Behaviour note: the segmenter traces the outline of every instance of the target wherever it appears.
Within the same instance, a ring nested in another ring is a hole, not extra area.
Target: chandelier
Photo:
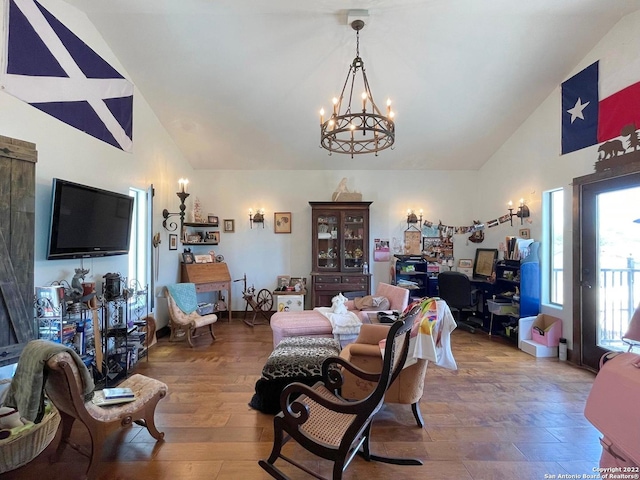
[[[341,93],[339,98],[333,98],[333,114],[325,121],[325,109],[320,109],[321,139],[321,147],[327,149],[330,155],[334,153],[348,154],[352,157],[357,154],[373,153],[377,156],[379,151],[392,147],[395,140],[395,134],[394,113],[391,109],[391,100],[387,99],[386,114],[381,113],[373,98],[365,71],[364,64],[359,52],[359,33],[365,24],[363,20],[358,19],[351,22],[351,26],[356,32],[356,56],[351,64]],[[361,112],[357,100],[352,110],[353,93],[357,82],[357,78],[361,78],[362,85],[361,104]]]

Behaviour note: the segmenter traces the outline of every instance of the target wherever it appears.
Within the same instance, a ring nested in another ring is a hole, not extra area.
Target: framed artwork
[[[281,233],[290,234],[291,232],[292,216],[291,212],[274,212],[274,233]]]
[[[209,214],[207,218],[207,223],[211,225],[216,227],[219,225],[219,221],[218,216],[217,216],[210,214]]]
[[[224,232],[230,233],[235,231],[235,220],[233,219],[224,219],[223,222]]]
[[[183,262],[183,263],[188,264],[196,263],[195,262],[195,258],[193,253],[191,252],[185,252],[182,254]]]
[[[530,239],[530,229],[528,228],[522,228],[524,229],[519,229],[519,237],[523,239]]]
[[[207,255],[194,255],[195,264],[196,263],[211,263],[212,261],[212,259],[210,254],[205,254]]]
[[[404,233],[405,253],[410,255],[415,254],[421,254],[421,241],[422,235],[420,231],[416,230],[406,230]]]
[[[458,265],[461,268],[472,268],[473,264],[473,260],[471,259],[460,259]]]
[[[178,238],[177,234],[170,234],[169,237],[169,250],[177,250]]]
[[[290,287],[294,287],[298,284],[300,284],[301,289],[303,284],[303,279],[300,277],[291,277],[290,280],[289,285]]]
[[[422,242],[422,252],[426,255],[432,257],[439,257],[441,250],[442,242],[439,237],[423,237]]]
[[[208,232],[208,236],[209,242],[215,245],[218,245],[220,240],[220,232],[216,231],[210,231],[212,232]]]
[[[282,290],[289,286],[291,277],[288,275],[280,275],[277,277],[277,281],[278,289]]]
[[[497,259],[498,253],[498,249],[484,249],[478,248],[476,252],[473,275],[478,277],[489,278],[493,276],[495,263]]]

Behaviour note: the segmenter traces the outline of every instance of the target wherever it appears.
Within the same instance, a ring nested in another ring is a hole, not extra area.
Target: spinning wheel
[[[271,292],[267,289],[263,289],[259,290],[257,296],[255,294],[255,289],[253,285],[247,289],[246,273],[243,278],[234,280],[234,282],[243,281],[243,297],[246,303],[245,308],[244,322],[248,325],[253,327],[255,324],[255,320],[258,313],[260,313],[265,319],[268,322],[270,318],[266,312],[272,311],[273,303],[273,297]],[[250,305],[254,313],[251,321],[247,321],[247,313]]]

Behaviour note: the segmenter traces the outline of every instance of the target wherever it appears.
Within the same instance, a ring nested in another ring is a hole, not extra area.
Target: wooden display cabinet
[[[368,269],[370,262],[369,235],[369,207],[372,202],[309,202],[312,209],[312,261],[311,284],[311,306],[330,306],[332,298],[339,293],[351,298],[370,294],[370,276]]]

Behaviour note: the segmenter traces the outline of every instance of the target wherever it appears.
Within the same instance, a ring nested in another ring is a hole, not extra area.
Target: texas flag
[[[624,87],[599,101],[599,62],[596,62],[562,83],[562,155],[624,135],[622,131],[627,125],[632,125],[634,129],[640,128],[640,82]],[[606,85],[612,85],[616,83],[611,81]]]
[[[133,85],[35,0],[8,0],[8,20],[0,73],[0,87],[3,91],[68,124],[96,138],[128,152],[132,151],[133,107]]]

